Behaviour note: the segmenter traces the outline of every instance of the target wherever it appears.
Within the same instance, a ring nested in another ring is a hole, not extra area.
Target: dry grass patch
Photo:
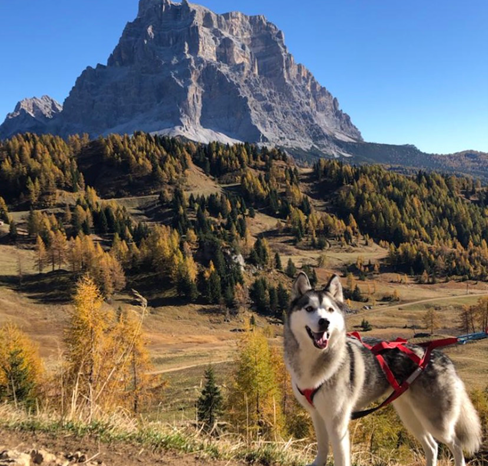
[[[38,304],[21,294],[4,287],[0,287],[0,325],[9,322],[15,323],[35,341],[39,345],[41,356],[47,360],[48,365],[57,360],[60,349],[62,345],[63,329],[67,319],[68,307],[63,305],[54,305]]]
[[[190,194],[199,195],[209,196],[210,194],[219,193],[222,191],[222,187],[217,183],[209,176],[205,175],[205,174],[201,168],[191,163],[189,168],[186,172],[187,177],[186,182],[185,193],[189,196]]]
[[[18,248],[12,245],[0,245],[0,276],[6,276],[17,277],[19,274],[19,260],[20,262],[23,274],[32,274],[38,272],[35,268],[35,254],[34,250]]]

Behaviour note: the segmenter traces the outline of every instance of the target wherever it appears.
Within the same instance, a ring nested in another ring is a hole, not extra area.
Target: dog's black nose
[[[320,329],[325,331],[326,330],[328,329],[330,323],[327,319],[323,318],[320,318],[318,322]]]

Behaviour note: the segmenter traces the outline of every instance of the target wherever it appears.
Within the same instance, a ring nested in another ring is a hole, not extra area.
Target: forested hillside
[[[419,170],[435,171],[479,178],[485,182],[488,181],[488,154],[484,152],[469,150],[451,154],[432,154],[423,152],[413,145],[409,144],[401,145],[396,145],[367,142],[350,142],[338,141],[338,145],[347,153],[352,155],[356,164],[384,164],[397,170],[405,172]]]
[[[29,409],[40,403],[71,422],[98,422],[120,411],[162,419],[179,416],[186,428],[197,422],[198,435],[234,435],[246,441],[239,454],[247,460],[302,464],[273,450],[249,450],[252,443],[287,438],[309,438],[309,418],[295,405],[279,348],[283,314],[289,304],[291,284],[299,269],[307,273],[313,285],[321,286],[333,272],[342,275],[349,307],[348,325],[382,338],[417,335],[417,328],[454,334],[481,331],[488,323],[486,284],[488,276],[488,189],[477,179],[420,171],[406,175],[377,166],[354,166],[335,160],[319,160],[311,169],[298,166],[283,151],[250,145],[199,144],[136,132],[132,137],[113,135],[92,141],[81,135],[66,140],[51,136],[20,135],[0,144],[0,378],[0,401]],[[356,443],[369,455],[396,449],[398,457],[411,461],[411,445],[389,412],[358,423]],[[474,353],[463,373],[479,378],[471,363],[483,374],[485,353]],[[49,377],[44,377],[43,364],[28,336],[38,339],[49,363]],[[11,320],[33,326],[26,336]],[[216,373],[205,365],[219,355]],[[377,421],[383,432],[368,436]],[[477,391],[478,407],[485,403],[483,392]],[[178,437],[178,448],[187,448],[187,441]],[[218,376],[228,381],[220,392]],[[182,375],[165,379],[168,370]],[[160,439],[158,430],[146,435]]]
[[[488,190],[476,179],[422,172],[412,176],[398,174],[377,166],[356,167],[336,161],[321,160],[315,164],[312,178],[301,179],[298,168],[283,152],[245,144],[230,146],[214,143],[206,145],[137,133],[133,137],[113,135],[93,141],[74,135],[67,142],[55,136],[18,135],[0,146],[0,216],[10,224],[10,241],[18,241],[36,248],[38,271],[66,267],[75,274],[90,270],[107,295],[123,288],[129,275],[134,281],[143,269],[175,286],[183,299],[219,302],[223,297],[230,308],[243,282],[241,270],[233,257],[242,253],[245,261],[262,268],[275,268],[279,260],[270,250],[265,237],[255,243],[249,232],[248,221],[258,210],[277,220],[275,235],[291,234],[298,247],[320,251],[332,240],[354,245],[363,237],[389,248],[388,264],[398,270],[429,281],[452,276],[485,280],[488,275]],[[117,202],[106,198],[158,194],[158,199],[151,211],[152,222],[138,222]],[[206,196],[185,193],[185,184],[191,167],[197,166],[221,186],[220,191]],[[8,210],[29,209],[26,235],[20,235]],[[277,312],[284,306],[273,305]]]
[[[317,190],[324,199],[332,196],[331,204],[338,216],[363,233],[381,241],[386,241],[390,247],[389,261],[392,266],[400,266],[417,274],[426,272],[434,277],[457,276],[486,280],[488,261],[488,191],[481,186],[480,180],[433,173],[419,172],[414,176],[406,176],[387,171],[379,166],[354,167],[336,162],[322,160],[315,165],[316,180],[320,183]]]

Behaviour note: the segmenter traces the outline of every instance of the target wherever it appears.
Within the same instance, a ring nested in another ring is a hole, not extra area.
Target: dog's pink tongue
[[[327,347],[328,343],[327,335],[328,334],[324,333],[319,337],[321,338],[316,338],[316,342],[318,346],[322,349],[324,349]],[[317,337],[317,334],[316,335]]]

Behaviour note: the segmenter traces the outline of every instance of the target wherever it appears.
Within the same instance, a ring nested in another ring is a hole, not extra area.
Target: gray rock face
[[[0,138],[7,138],[19,132],[27,132],[42,133],[46,132],[48,125],[56,115],[62,111],[62,106],[49,96],[45,95],[40,98],[35,97],[22,100],[16,106],[13,112],[9,113],[6,117],[4,122],[0,127]]]
[[[342,153],[334,143],[334,139],[351,142],[362,140],[360,133],[350,120],[349,116],[341,111],[337,100],[319,84],[304,66],[296,63],[284,44],[284,34],[262,16],[249,16],[236,12],[218,15],[203,7],[185,2],[173,3],[169,0],[140,0],[138,17],[127,25],[120,40],[105,66],[89,67],[79,77],[64,104],[63,111],[50,125],[51,132],[63,135],[87,131],[91,136],[112,133],[131,133],[138,130],[171,135],[182,135],[194,140],[204,142],[215,140],[226,142],[242,141],[267,143],[292,148],[308,149],[313,147],[331,153]]]

